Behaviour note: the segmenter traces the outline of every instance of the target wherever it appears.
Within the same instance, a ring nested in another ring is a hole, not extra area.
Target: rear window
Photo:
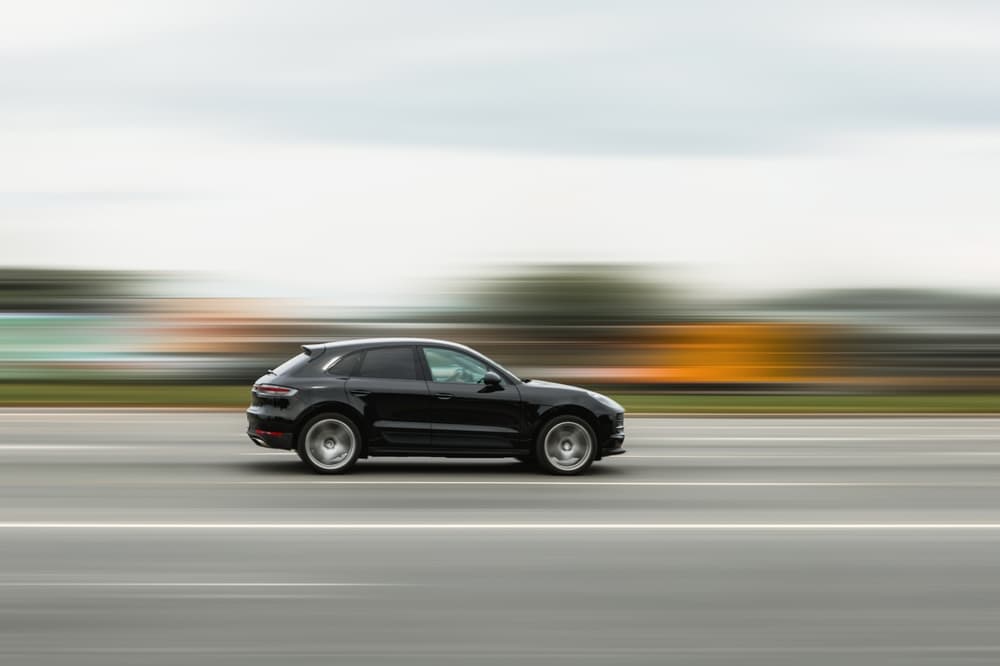
[[[395,347],[393,348],[372,349],[366,352],[360,368],[359,376],[371,378],[407,379],[417,379],[417,370],[414,349],[410,347]]]
[[[296,356],[286,361],[273,369],[273,374],[278,375],[292,374],[297,370],[308,362],[309,358],[305,353],[301,353]]]
[[[361,352],[356,352],[347,355],[336,362],[328,371],[329,374],[344,377],[349,377],[357,374],[361,359]]]

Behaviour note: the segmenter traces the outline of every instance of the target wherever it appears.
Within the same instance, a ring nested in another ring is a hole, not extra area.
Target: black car
[[[399,338],[381,338],[303,345],[303,352],[259,378],[252,388],[252,406],[247,410],[249,438],[261,447],[295,450],[303,462],[318,473],[344,473],[360,458],[376,456],[511,457],[536,464],[551,474],[578,474],[603,457],[624,453],[624,409],[604,395],[580,388],[547,382],[521,379],[483,355],[463,345],[439,340]]]

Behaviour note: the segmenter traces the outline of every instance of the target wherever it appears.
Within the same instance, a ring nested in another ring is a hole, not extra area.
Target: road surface
[[[369,460],[345,478],[307,474],[292,454],[257,449],[245,437],[240,413],[8,409],[0,414],[0,664],[44,664],[507,664],[995,664],[1000,663],[1000,418],[637,418],[627,421],[627,454],[598,463],[587,477],[545,477],[514,461]]]

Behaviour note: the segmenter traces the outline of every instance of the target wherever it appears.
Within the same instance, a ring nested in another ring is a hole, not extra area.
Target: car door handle
[[[356,396],[363,397],[368,396],[371,392],[367,390],[357,389],[353,389],[349,392]]]
[[[454,397],[453,394],[447,393],[438,393],[434,395],[439,399],[444,400],[452,399],[450,398]]]

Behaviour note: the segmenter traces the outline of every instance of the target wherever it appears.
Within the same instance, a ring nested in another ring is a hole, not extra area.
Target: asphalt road
[[[1000,419],[637,418],[627,421],[627,454],[601,462],[585,478],[555,479],[508,461],[364,460],[348,478],[307,474],[292,454],[257,450],[245,437],[240,413],[118,412],[63,410],[0,410],[0,664],[501,664],[949,664],[1000,664]]]

